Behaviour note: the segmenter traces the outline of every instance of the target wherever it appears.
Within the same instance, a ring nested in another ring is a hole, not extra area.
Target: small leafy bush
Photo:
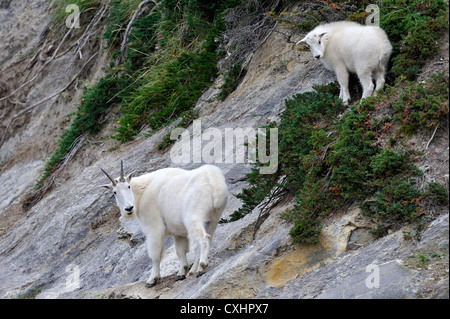
[[[415,151],[402,146],[395,148],[388,144],[381,148],[380,141],[388,134],[395,134],[391,124],[377,118],[378,108],[394,106],[394,117],[404,121],[415,121],[414,124],[426,128],[431,120],[440,121],[448,114],[448,90],[440,86],[446,85],[442,79],[449,76],[438,74],[432,76],[423,85],[410,82],[402,82],[404,86],[397,88],[389,87],[386,92],[362,101],[360,105],[354,106],[340,119],[336,121],[336,114],[342,110],[341,101],[336,97],[337,86],[333,84],[314,87],[315,91],[295,95],[286,101],[286,108],[281,117],[281,121],[278,126],[279,142],[279,166],[277,172],[271,175],[259,175],[258,165],[248,174],[250,186],[237,195],[243,202],[243,206],[231,215],[231,220],[241,218],[272,197],[275,191],[281,194],[292,194],[295,198],[293,208],[282,213],[281,217],[293,223],[290,233],[294,243],[318,243],[321,226],[321,219],[340,208],[356,201],[364,214],[380,221],[380,228],[373,232],[375,236],[383,236],[388,228],[402,223],[418,221],[422,216],[426,215],[432,205],[441,205],[448,202],[448,195],[443,185],[431,183],[424,188],[415,181],[423,174],[413,163]],[[422,105],[412,110],[427,108],[434,110],[420,120],[404,110],[416,104]],[[420,100],[409,98],[411,103],[403,103],[406,98],[406,92],[413,93],[412,88],[420,85],[420,89],[413,91],[424,98]]]
[[[380,25],[386,32],[393,46],[392,67],[391,71],[395,78],[404,75],[407,79],[412,80],[420,73],[421,68],[424,64],[426,59],[436,53],[439,47],[438,40],[444,30],[448,30],[448,4],[442,0],[385,0],[380,9]]]
[[[120,123],[115,138],[122,142],[124,142],[134,137],[139,127],[146,122],[153,131],[158,130],[175,120],[184,112],[192,108],[195,104],[205,88],[210,84],[212,79],[215,75],[215,53],[202,52],[200,53],[185,53],[163,66],[156,65],[148,75],[144,77],[145,83],[130,95],[130,100],[129,104],[123,105],[120,110],[121,116]]]
[[[330,120],[337,115],[342,106],[342,102],[337,98],[338,86],[334,83],[329,85],[315,87],[316,92],[308,92],[296,95],[286,101],[286,109],[281,116],[281,122],[278,127],[279,141],[279,150],[278,169],[275,174],[259,174],[259,166],[255,167],[248,176],[250,186],[237,195],[243,202],[243,206],[232,214],[228,222],[241,218],[251,212],[264,198],[268,197],[273,189],[279,188],[295,193],[302,189],[308,170],[312,174],[318,174],[321,166],[315,166],[313,156],[320,156],[329,140],[324,130],[318,126],[325,119]],[[268,127],[273,127],[276,123],[271,123]]]
[[[404,82],[404,87],[400,92],[399,98],[393,97],[394,102],[393,106],[398,112],[395,117],[396,121],[402,124],[402,131],[407,136],[416,132],[418,128],[423,127],[429,130],[434,129],[438,124],[441,118],[448,115],[449,78],[448,74],[440,72],[431,75],[426,81],[421,83],[411,82]]]
[[[74,118],[68,129],[64,130],[57,143],[57,149],[46,163],[43,175],[35,187],[40,188],[48,177],[56,170],[64,157],[71,149],[76,139],[85,134],[95,134],[101,129],[100,121],[102,117],[108,110],[111,105],[119,103],[122,98],[120,94],[116,94],[128,83],[127,79],[109,72],[107,75],[99,79],[98,83],[92,87],[84,86],[82,100],[74,114]]]
[[[92,87],[85,87],[80,103],[73,115],[73,120],[68,129],[63,132],[57,143],[57,149],[46,163],[45,170],[36,187],[41,187],[49,176],[58,168],[64,157],[71,149],[77,138],[84,134],[93,134],[99,132],[102,127],[100,120],[106,112],[111,111],[112,106],[120,105],[117,133],[114,137],[122,143],[134,138],[141,127],[146,124],[153,130],[158,130],[179,117],[188,115],[204,90],[216,75],[216,61],[220,54],[216,51],[218,44],[214,39],[224,28],[220,13],[237,4],[236,0],[219,1],[212,3],[204,0],[186,1],[165,0],[161,2],[161,8],[151,13],[143,12],[142,16],[134,21],[128,39],[126,55],[123,64],[116,67],[114,61],[105,71],[105,75]],[[123,33],[141,0],[129,0],[123,1],[113,0],[110,4],[110,14],[107,20],[107,28],[102,37],[106,40],[111,51],[113,62],[117,55]],[[65,7],[69,4],[77,4],[82,12],[81,17],[85,19],[92,16],[101,4],[100,0],[74,1],[61,0],[55,3],[53,18],[57,25],[64,23],[66,16]],[[81,24],[86,24],[84,19]]]
[[[162,128],[192,109],[203,92],[212,82],[217,75],[216,62],[220,55],[217,51],[218,44],[215,38],[223,30],[224,26],[221,20],[221,14],[226,8],[236,5],[237,1],[221,1],[214,3],[198,1],[163,1],[162,6],[165,14],[156,18],[143,17],[136,22],[137,29],[134,36],[137,40],[131,43],[147,43],[147,47],[140,46],[136,48],[130,46],[128,50],[134,52],[139,58],[140,52],[148,52],[143,64],[137,64],[141,72],[138,77],[135,86],[119,110],[120,119],[117,133],[113,137],[121,142],[125,142],[135,137],[139,130],[146,124],[149,128],[148,135]],[[128,61],[125,65],[128,69],[133,68],[133,60],[134,53],[128,53]],[[152,26],[150,31],[145,28],[139,29],[140,24]],[[155,44],[160,48],[153,52]]]
[[[222,86],[220,88],[221,90],[217,96],[217,97],[220,101],[224,101],[227,96],[236,89],[239,83],[239,80],[244,76],[244,72],[240,72],[242,71],[242,65],[240,64],[233,64],[228,70],[224,78],[224,82]]]

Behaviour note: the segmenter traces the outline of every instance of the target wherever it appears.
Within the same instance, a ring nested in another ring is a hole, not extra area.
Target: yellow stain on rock
[[[267,265],[263,268],[262,272],[267,284],[273,287],[277,287],[284,286],[288,281],[302,276],[311,271],[332,261],[347,249],[347,243],[352,231],[357,227],[369,227],[360,215],[359,208],[351,208],[347,214],[324,226],[319,237],[319,243],[314,245],[294,245],[291,250],[284,253],[280,256],[275,258]]]
[[[268,284],[273,287],[278,287],[283,286],[290,280],[291,280],[317,268],[321,264],[314,261],[314,256],[318,254],[321,255],[327,251],[319,244],[315,245],[297,245],[294,250],[291,251],[276,259],[265,268],[263,272],[263,276]]]

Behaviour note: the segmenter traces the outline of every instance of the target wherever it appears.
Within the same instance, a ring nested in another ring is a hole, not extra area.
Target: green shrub
[[[231,66],[230,66],[224,78],[224,82],[220,88],[221,90],[217,96],[217,97],[220,101],[224,101],[227,96],[236,89],[239,83],[239,81],[244,74],[242,74],[242,65],[240,64],[235,64]]]
[[[286,108],[281,117],[281,121],[278,126],[279,144],[279,166],[277,172],[271,175],[259,175],[258,163],[248,175],[250,186],[237,195],[243,202],[242,207],[233,213],[230,220],[241,218],[252,211],[255,207],[268,200],[277,188],[286,190],[295,196],[294,207],[282,213],[281,217],[291,222],[293,226],[290,232],[294,243],[316,243],[321,229],[321,218],[346,205],[356,201],[365,215],[378,219],[380,226],[374,233],[375,236],[383,236],[389,228],[402,223],[419,221],[430,209],[431,205],[448,203],[448,195],[445,188],[439,184],[431,183],[424,189],[414,182],[422,173],[413,163],[415,151],[402,146],[394,148],[388,144],[382,149],[379,143],[387,133],[394,134],[390,124],[377,117],[377,110],[381,107],[394,106],[394,116],[401,121],[409,121],[422,127],[428,127],[431,120],[439,123],[448,113],[448,89],[444,86],[449,77],[439,74],[430,77],[423,85],[410,82],[403,82],[400,88],[389,87],[385,92],[371,98],[363,100],[360,105],[354,106],[340,120],[335,120],[336,116],[342,109],[341,101],[337,97],[337,88],[335,84],[315,87],[315,91],[296,95],[286,101]],[[405,108],[422,111],[425,106],[433,111],[419,119],[410,115],[416,111],[405,112]],[[407,98],[407,92],[416,96]],[[419,94],[424,99],[416,99]],[[411,102],[403,103],[406,99]]]
[[[429,198],[435,202],[440,205],[448,205],[449,201],[449,195],[444,185],[438,183],[432,182],[430,184],[429,182],[427,189],[425,190],[425,194],[429,196]]]
[[[172,61],[170,61],[163,67],[155,66],[151,73],[144,77],[145,83],[130,95],[130,101],[128,105],[123,105],[120,110],[121,115],[120,124],[115,138],[123,142],[132,138],[136,133],[138,128],[146,121],[150,128],[154,131],[158,130],[176,119],[184,112],[192,108],[195,104],[205,88],[211,83],[211,79],[215,76],[215,53],[202,52],[200,53],[184,53]]]
[[[360,206],[360,207],[364,215],[375,217],[382,221],[386,221],[390,223],[394,221],[410,221],[416,217],[420,212],[420,208],[417,201],[423,197],[423,192],[416,188],[413,181],[407,181],[402,178],[397,178],[395,177],[384,180],[383,186],[380,186],[374,197],[364,202]]]
[[[434,129],[438,124],[440,119],[448,115],[449,78],[448,74],[440,73],[435,73],[430,76],[426,82],[419,83],[413,82],[406,82],[402,83],[403,88],[400,92],[399,98],[393,97],[393,100],[397,99],[396,103],[393,104],[394,108],[399,111],[396,117],[396,121],[402,125],[402,129],[405,135],[410,135],[415,132],[418,128],[423,127],[429,130]]]
[[[178,1],[164,0],[159,8],[150,15],[145,12],[133,22],[132,29],[128,37],[127,50],[123,64],[115,69],[113,61],[105,74],[93,87],[85,87],[79,106],[73,114],[74,118],[69,128],[63,132],[57,143],[57,149],[47,162],[44,173],[37,184],[38,189],[58,167],[65,155],[70,151],[78,137],[99,132],[102,127],[100,120],[105,113],[111,110],[111,106],[120,104],[117,134],[113,137],[122,142],[128,141],[134,137],[143,124],[148,124],[152,130],[158,130],[180,116],[190,114],[197,100],[216,75],[216,61],[219,55],[216,51],[219,44],[213,39],[225,28],[220,16],[223,10],[238,3],[234,0],[211,2],[201,0],[191,1]],[[123,33],[141,0],[129,0],[123,1],[113,0],[110,4],[110,14],[107,20],[107,27],[103,36],[112,52],[112,61],[117,55]],[[75,3],[80,7],[82,24],[95,13],[95,9],[101,5],[101,1],[96,0],[76,1],[57,1],[52,17],[57,25],[63,24],[67,15],[64,8],[69,4]],[[160,50],[155,50],[158,43]]]
[[[250,212],[267,197],[274,188],[281,188],[296,193],[301,190],[305,182],[305,176],[321,174],[326,174],[320,165],[315,165],[315,157],[320,157],[325,150],[331,139],[326,133],[323,128],[319,128],[319,124],[325,120],[331,121],[342,109],[342,103],[337,96],[338,89],[337,84],[333,83],[328,85],[315,87],[316,92],[309,92],[295,95],[290,99],[286,100],[286,109],[281,116],[281,122],[278,127],[279,141],[279,150],[278,169],[275,174],[259,174],[258,164],[248,176],[250,186],[237,195],[243,202],[243,206],[232,214],[228,222],[241,218]],[[275,122],[268,126],[273,128]]]
[[[393,46],[392,65],[391,71],[395,78],[404,75],[410,80],[414,79],[419,73],[427,58],[436,53],[439,48],[438,40],[442,34],[444,30],[448,30],[448,4],[441,0],[384,0],[380,10],[380,26],[386,31]]]
[[[152,37],[147,49],[152,49],[157,37],[159,50],[148,55],[138,82],[127,98],[127,102],[122,104],[119,112],[120,116],[118,131],[113,137],[121,142],[127,141],[135,137],[141,127],[146,124],[150,129],[149,133],[159,130],[192,109],[203,92],[212,82],[217,74],[216,62],[220,55],[217,51],[218,43],[214,40],[224,27],[221,18],[221,12],[229,6],[236,5],[233,1],[227,1],[212,3],[201,1],[164,1],[162,7],[165,11],[164,17],[160,17],[157,28],[152,30],[156,35]],[[141,33],[147,32],[136,32],[136,37],[140,38]],[[148,20],[151,25],[157,20]],[[134,50],[141,52],[141,47]],[[133,57],[129,54],[128,60]]]
[[[407,156],[403,153],[398,153],[390,149],[383,149],[376,155],[372,159],[370,164],[372,173],[374,177],[379,178],[384,176],[387,177],[398,174],[405,170],[407,165]]]
[[[43,175],[36,185],[36,188],[42,187],[45,181],[58,167],[64,157],[71,149],[76,139],[85,134],[93,134],[99,132],[101,127],[100,120],[105,113],[109,111],[110,106],[121,102],[121,97],[119,93],[127,84],[128,80],[109,72],[105,77],[100,78],[97,84],[92,87],[83,87],[83,95],[77,110],[74,114],[74,118],[68,129],[64,130],[57,143],[57,149],[46,163]]]

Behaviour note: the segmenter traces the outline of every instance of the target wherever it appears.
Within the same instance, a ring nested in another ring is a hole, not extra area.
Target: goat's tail
[[[379,62],[378,69],[381,71],[379,72],[385,73],[386,69],[381,60]]]
[[[213,202],[214,208],[217,213],[221,215],[227,203],[228,199],[228,189],[226,185],[225,180],[222,181],[224,182],[218,185],[215,185],[215,187],[213,195]]]
[[[222,212],[226,205],[228,200],[228,188],[226,184],[225,178],[221,170],[217,167],[210,165],[214,168],[208,171],[208,176],[209,184],[212,189],[212,193],[213,205],[214,209],[218,214],[222,214]]]
[[[379,62],[378,67],[381,72],[386,72],[386,70],[389,60],[392,50],[392,48],[389,43],[389,45],[390,47],[384,49],[386,50],[381,50],[379,58]]]

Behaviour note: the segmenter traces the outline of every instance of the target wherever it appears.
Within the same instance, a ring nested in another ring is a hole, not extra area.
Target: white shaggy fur
[[[308,44],[314,57],[321,60],[325,67],[330,70],[335,72],[340,86],[340,97],[347,105],[350,97],[348,86],[349,71],[357,74],[363,88],[362,98],[368,97],[372,95],[374,90],[374,85],[371,79],[375,79],[376,85],[375,90],[383,88],[386,79],[384,79],[388,61],[392,51],[392,47],[385,32],[381,28],[374,26],[364,26],[354,22],[344,21],[323,24],[318,26],[310,32],[301,40],[296,44],[303,43]]]
[[[177,280],[184,279],[188,269],[186,254],[189,249],[189,238],[198,243],[199,249],[194,263],[188,274],[197,273],[197,276],[203,274],[208,263],[207,258],[211,239],[228,199],[228,191],[224,176],[218,167],[211,165],[205,165],[199,168],[189,171],[177,168],[167,168],[132,178],[132,173],[125,179],[121,170],[121,178],[115,180],[115,185],[102,185],[114,191],[117,204],[123,217],[129,217],[134,214],[138,219],[146,238],[146,242],[149,255],[152,260],[152,272],[146,285],[150,287],[155,285],[160,277],[160,266],[164,245],[164,238],[168,235],[174,236],[176,254],[180,263],[180,268],[177,274]]]

